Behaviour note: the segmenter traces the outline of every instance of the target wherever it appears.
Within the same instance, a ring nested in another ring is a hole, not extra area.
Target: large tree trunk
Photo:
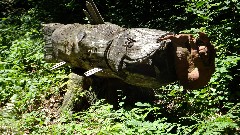
[[[128,29],[109,23],[104,24],[93,25],[85,24],[69,24],[65,25],[61,24],[45,24],[43,29],[46,43],[46,60],[51,61],[65,61],[73,67],[80,68],[86,70],[90,70],[94,68],[103,69],[99,72],[95,73],[96,76],[107,78],[118,78],[129,84],[149,88],[157,88],[163,85],[168,84],[177,80],[175,71],[174,60],[174,51],[170,41],[169,42],[163,41],[158,42],[157,38],[165,36],[167,32],[159,30],[143,28],[136,28]]]

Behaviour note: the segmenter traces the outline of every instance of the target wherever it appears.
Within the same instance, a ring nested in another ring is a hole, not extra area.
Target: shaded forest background
[[[71,72],[70,67],[63,67],[58,70],[54,71],[49,70],[53,64],[45,62],[43,58],[43,36],[41,32],[41,24],[55,22],[67,24],[70,23],[88,23],[88,21],[83,13],[82,9],[86,9],[84,0],[1,0],[0,5],[0,49],[1,53],[0,58],[0,133],[7,134],[100,134],[212,134],[238,134],[240,131],[239,127],[240,121],[239,122],[240,76],[240,47],[239,43],[240,19],[240,3],[236,0],[163,0],[159,1],[135,0],[131,0],[123,2],[118,0],[94,0],[101,14],[106,22],[110,22],[128,28],[137,27],[141,27],[171,31],[178,33],[190,33],[195,34],[199,31],[207,32],[217,50],[216,66],[216,70],[208,86],[198,90],[184,92],[181,86],[176,83],[158,89],[159,101],[164,101],[164,103],[156,105],[140,104],[135,108],[131,110],[127,110],[122,108],[118,110],[113,110],[112,106],[99,101],[87,110],[81,112],[71,113],[67,113],[58,120],[54,122],[54,105],[61,104],[63,87],[67,79],[67,74]]]

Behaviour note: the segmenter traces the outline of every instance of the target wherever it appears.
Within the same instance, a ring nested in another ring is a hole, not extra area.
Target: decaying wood
[[[83,24],[69,24],[65,25],[59,24],[45,24],[44,29],[47,51],[46,60],[52,61],[55,60],[65,61],[73,67],[76,67],[88,70],[95,68],[99,68],[103,70],[96,73],[96,76],[111,78],[117,78],[123,80],[128,83],[133,85],[150,88],[157,88],[165,84],[176,81],[176,76],[174,67],[173,50],[172,52],[170,42],[162,41],[164,42],[157,42],[158,38],[167,34],[167,32],[159,30],[143,28],[136,28],[128,29],[109,23],[104,24],[95,25]],[[53,28],[57,28],[53,32]]]
[[[69,79],[67,83],[67,92],[65,93],[64,100],[61,107],[59,108],[58,113],[58,114],[62,113],[66,111],[71,111],[73,108],[74,103],[75,99],[80,98],[76,96],[79,95],[76,93],[80,93],[83,92],[83,77],[76,74],[71,73],[70,75],[69,73]],[[82,101],[81,99],[80,101]]]
[[[134,28],[128,29],[109,23],[96,25],[82,24],[69,24],[65,25],[59,24],[47,24],[44,26],[44,30],[46,45],[46,60],[51,61],[56,60],[65,61],[73,67],[89,70],[96,68],[103,69],[94,75],[107,78],[118,78],[132,85],[150,88],[157,88],[163,85],[179,80],[184,87],[190,89],[196,89],[205,86],[210,79],[215,67],[214,65],[215,51],[209,40],[201,39],[204,35],[200,34],[199,38],[196,39],[188,37],[191,35],[169,35],[167,32],[159,30],[143,28]],[[164,37],[160,41],[158,37]]]
[[[197,89],[206,86],[215,70],[214,61],[216,53],[206,34],[199,32],[199,38],[194,38],[189,34],[174,35],[165,31],[143,28],[132,28],[126,29],[114,24],[104,22],[96,6],[92,0],[87,0],[86,4],[87,10],[83,10],[91,24],[66,24],[52,23],[43,25],[43,30],[45,42],[45,59],[49,62],[58,62],[63,61],[59,65],[65,62],[75,69],[77,69],[78,74],[70,74],[69,78],[68,89],[64,97],[63,105],[59,110],[58,114],[73,109],[75,99],[79,98],[77,105],[82,106],[84,98],[92,97],[85,95],[80,98],[78,94],[89,88],[90,83],[85,80],[90,79],[90,82],[94,82],[92,87],[97,86],[97,91],[89,92],[95,95],[104,98],[110,103],[117,105],[118,98],[116,90],[121,89],[127,98],[126,99],[130,104],[139,101],[145,101],[150,102],[154,100],[154,93],[153,88],[158,88],[169,83],[177,81],[186,89]],[[92,74],[95,75],[91,78],[84,77]],[[88,98],[87,102],[91,101]]]
[[[91,84],[91,79],[86,77],[84,77],[74,73],[70,73],[69,76],[69,80],[68,80],[66,85],[67,87],[63,102],[56,115],[56,116],[60,116],[62,114],[67,111],[70,112],[74,110],[75,111],[85,109],[91,105],[96,100],[96,96],[94,92],[90,91],[89,88]]]
[[[172,41],[175,53],[175,64],[177,77],[178,79],[185,89],[196,89],[206,86],[215,70],[215,58],[216,52],[208,37],[205,33],[200,32],[198,38],[193,38],[193,35],[189,34],[169,35],[166,36],[162,38],[159,39],[162,40],[160,41],[169,39]]]

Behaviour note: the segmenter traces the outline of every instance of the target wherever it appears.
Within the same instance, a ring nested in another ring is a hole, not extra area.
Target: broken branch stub
[[[83,8],[84,13],[88,19],[90,23],[90,24],[94,25],[99,24],[104,24],[104,21],[95,4],[92,0],[88,0],[87,2],[86,0],[86,4],[87,10],[84,10]]]

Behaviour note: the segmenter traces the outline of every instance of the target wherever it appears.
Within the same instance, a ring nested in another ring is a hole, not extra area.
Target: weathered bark
[[[58,113],[59,114],[66,111],[71,111],[73,109],[74,105],[74,101],[78,98],[80,98],[76,96],[79,95],[76,93],[80,93],[83,92],[83,77],[76,74],[71,73],[70,75],[69,73],[69,79],[67,83],[67,90],[64,97],[64,100],[61,107],[59,108]],[[82,101],[81,99],[80,101]]]
[[[63,102],[61,106],[58,110],[57,115],[58,116],[67,111],[70,112],[73,110],[74,111],[82,110],[87,108],[96,100],[96,96],[94,92],[89,91],[89,88],[91,84],[91,79],[86,77],[80,76],[74,73],[70,73],[69,75],[69,79],[67,82],[67,87]]]
[[[59,24],[45,24],[43,29],[46,43],[46,60],[51,61],[55,60],[64,61],[71,65],[71,66],[87,70],[98,68],[103,70],[94,74],[97,76],[107,78],[118,78],[129,84],[149,88],[157,88],[165,84],[168,84],[177,80],[174,65],[174,52],[170,41],[164,41],[158,42],[157,39],[167,34],[165,31],[143,28],[136,28],[128,29],[109,23],[104,24],[95,25],[83,24],[69,24],[65,25]]]

